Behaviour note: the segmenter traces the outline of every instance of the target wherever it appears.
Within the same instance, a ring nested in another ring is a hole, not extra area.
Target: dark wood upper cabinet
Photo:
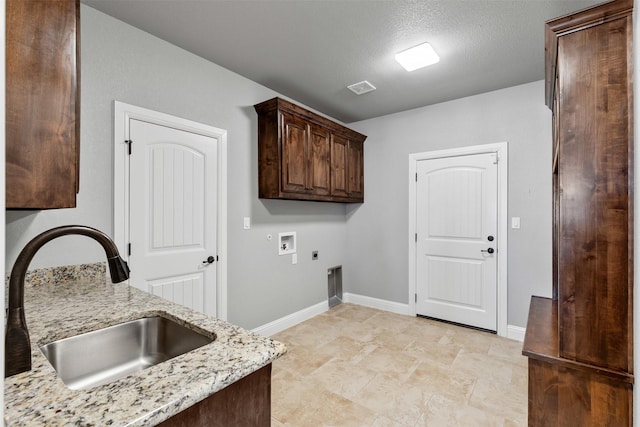
[[[283,99],[275,98],[254,106],[258,116],[258,126],[259,198],[268,198],[341,202],[364,202],[364,182],[363,178],[364,160],[363,144],[365,136]]]
[[[41,209],[75,207],[79,180],[79,0],[6,0],[6,208]]]
[[[546,103],[553,111],[553,213],[553,268],[552,299],[534,297],[531,304],[523,352],[529,359],[529,426],[597,425],[632,426],[633,370],[633,103],[632,80],[632,0],[617,0],[550,21],[546,25]]]

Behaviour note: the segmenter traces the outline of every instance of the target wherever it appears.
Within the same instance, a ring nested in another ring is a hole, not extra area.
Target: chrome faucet
[[[9,304],[5,337],[5,378],[13,375],[31,370],[31,346],[24,311],[24,283],[27,269],[34,255],[44,244],[60,236],[77,234],[92,238],[102,245],[106,254],[112,282],[117,283],[128,279],[130,271],[126,262],[121,258],[114,242],[104,233],[96,229],[84,226],[70,225],[51,229],[40,234],[31,240],[23,249],[18,256],[11,272],[9,284]]]

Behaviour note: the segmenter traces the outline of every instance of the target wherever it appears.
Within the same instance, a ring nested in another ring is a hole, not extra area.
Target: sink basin
[[[67,387],[75,390],[92,388],[124,377],[198,348],[214,341],[214,339],[186,327],[164,317],[156,316],[143,318],[52,342],[40,348]]]

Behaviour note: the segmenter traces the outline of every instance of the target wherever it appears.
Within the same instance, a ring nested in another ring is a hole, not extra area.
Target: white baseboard
[[[276,334],[324,312],[328,310],[328,301],[324,301],[319,303],[278,319],[254,329],[252,331],[268,337]],[[342,302],[355,304],[378,309],[404,315],[411,315],[409,305],[405,304],[351,293],[344,293]],[[518,326],[507,325],[507,338],[518,341],[523,342],[526,329]]]
[[[378,309],[395,313],[397,314],[410,315],[409,306],[410,305],[401,303],[366,296],[349,293],[345,293],[343,296],[343,302],[355,304]]]
[[[523,342],[524,340],[526,328],[511,325],[507,325],[507,338],[518,341]]]
[[[271,336],[322,313],[328,310],[328,301],[324,301],[296,312],[261,326],[253,329],[252,331],[267,337]]]

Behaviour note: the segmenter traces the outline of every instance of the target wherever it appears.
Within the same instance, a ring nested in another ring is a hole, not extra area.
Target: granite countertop
[[[25,309],[32,347],[32,371],[4,379],[5,421],[6,426],[139,426],[156,425],[273,361],[286,352],[286,347],[280,343],[220,320],[213,318],[128,286],[127,282],[116,284],[99,281],[82,280],[25,288]],[[52,341],[128,321],[157,314],[193,325],[217,336],[213,343],[108,384],[85,390],[71,390],[65,386],[38,347]]]

